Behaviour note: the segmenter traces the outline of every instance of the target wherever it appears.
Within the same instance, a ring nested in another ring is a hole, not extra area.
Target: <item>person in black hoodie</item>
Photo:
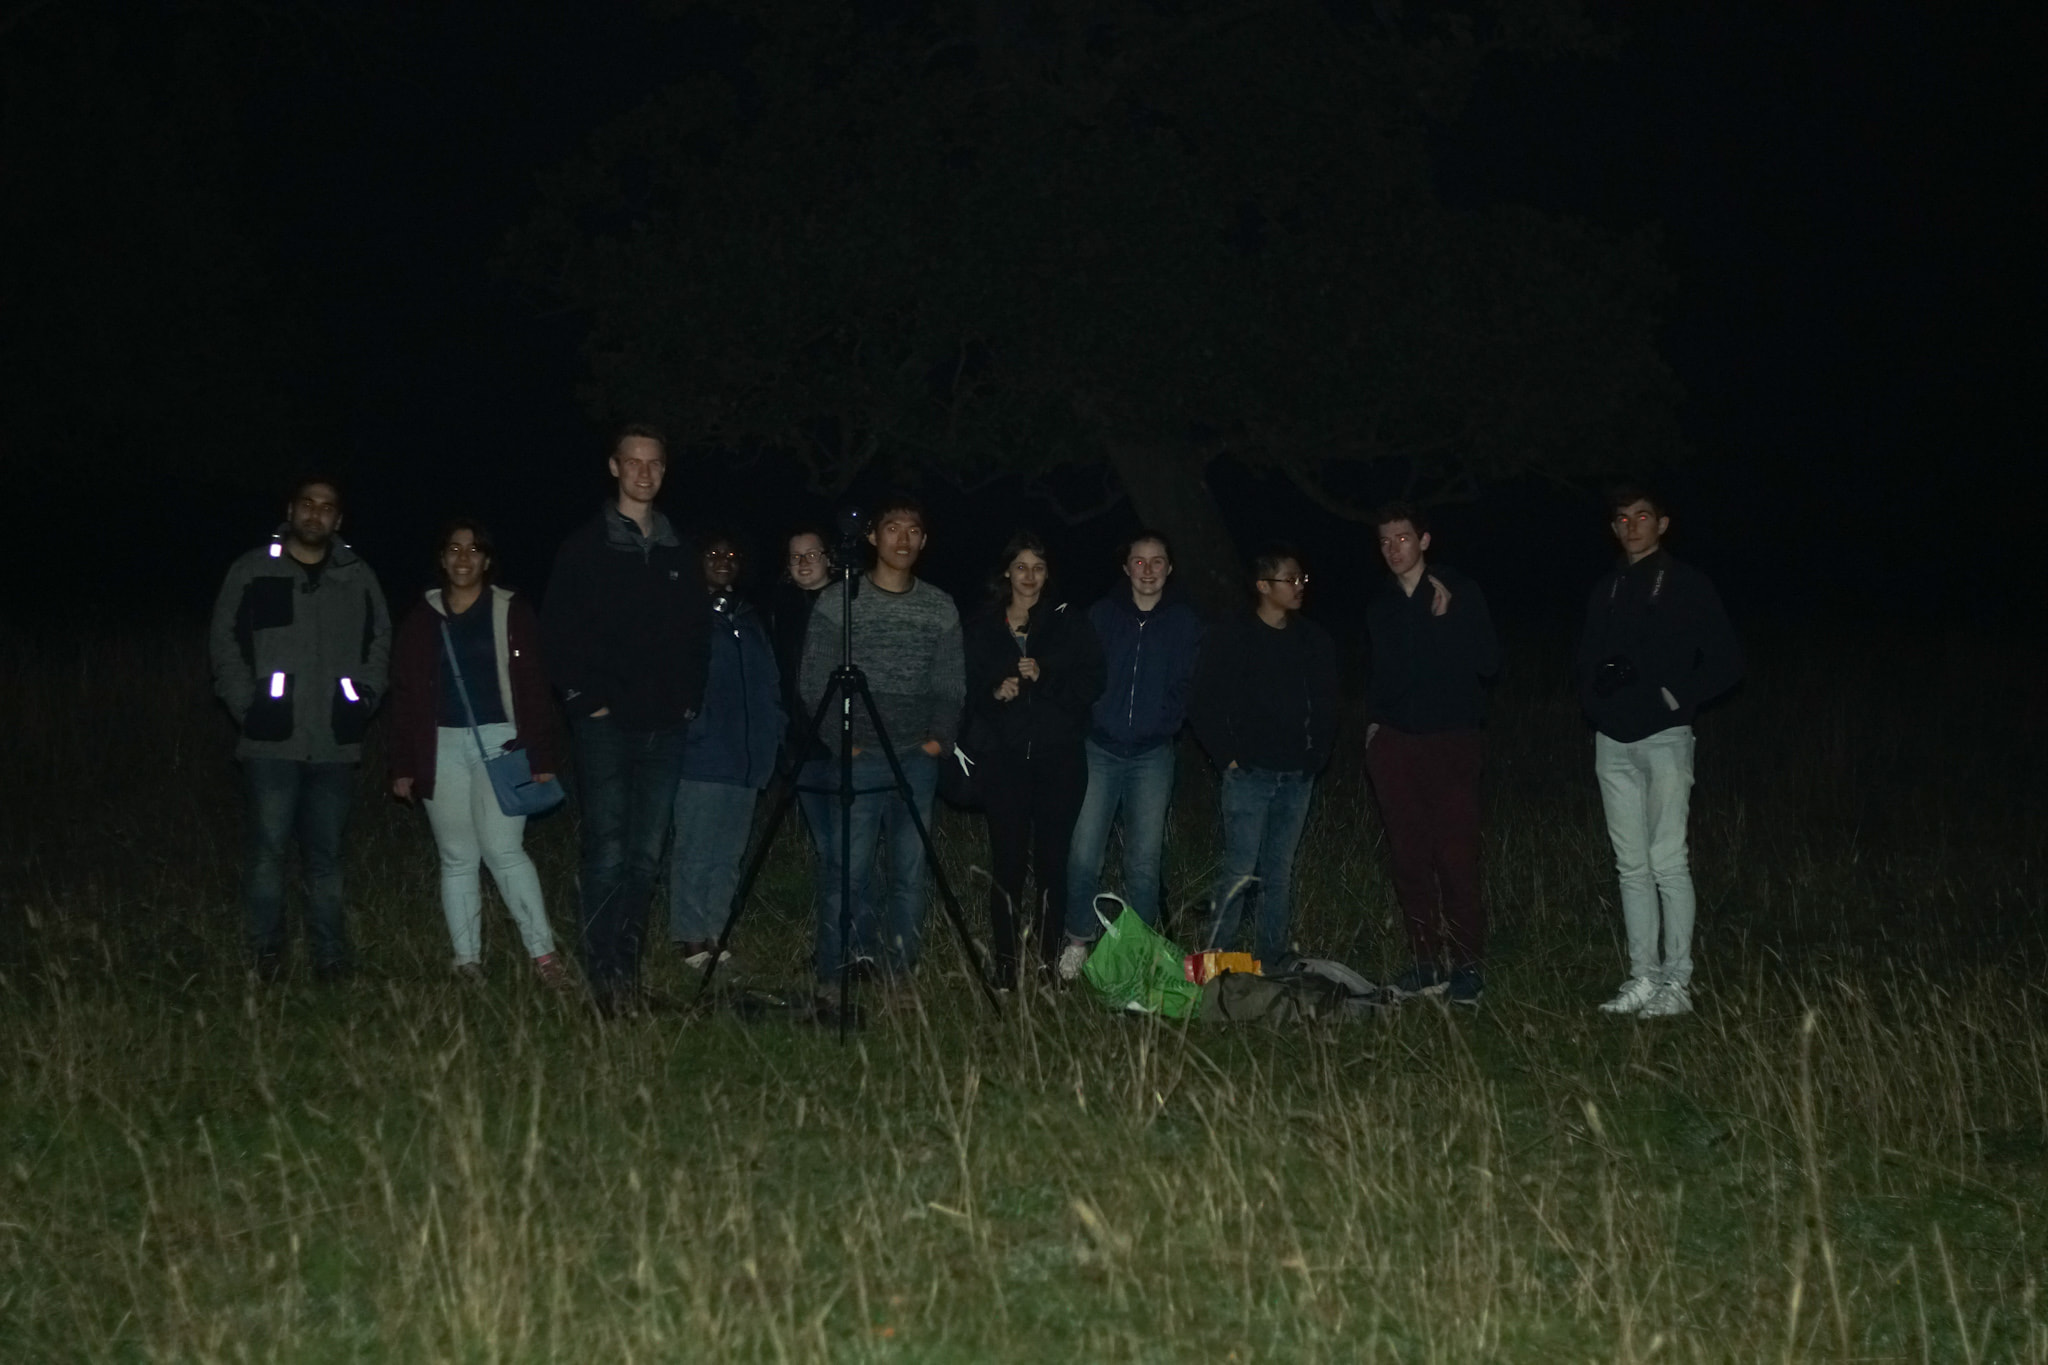
[[[1088,622],[1052,600],[1046,546],[1028,530],[1014,535],[1004,549],[1000,578],[990,607],[969,621],[963,632],[968,716],[963,748],[978,767],[979,786],[986,806],[993,871],[990,905],[999,986],[1014,986],[1019,968],[1019,923],[1028,866],[1037,898],[1030,918],[1044,966],[1052,970],[1064,942],[1068,852],[1089,775],[1083,749],[1091,709],[1103,686],[1104,668],[1100,647]]]
[[[1397,502],[1377,515],[1378,547],[1392,575],[1367,606],[1367,623],[1372,646],[1367,738],[1367,767],[1388,839],[1396,892],[1406,919],[1414,965],[1391,984],[1395,996],[1449,992],[1453,1003],[1476,1004],[1481,996],[1485,924],[1480,881],[1480,778],[1486,679],[1499,669],[1498,642],[1479,585],[1450,567],[1429,563],[1430,531],[1423,512]],[[1440,960],[1447,945],[1450,970]]]
[[[1694,763],[1693,719],[1699,705],[1730,689],[1742,676],[1742,651],[1710,580],[1661,548],[1670,523],[1666,508],[1653,492],[1628,484],[1610,492],[1611,525],[1624,559],[1592,588],[1577,656],[1577,681],[1582,704],[1595,729],[1596,770],[1620,881],[1632,974],[1602,1011],[1658,1017],[1689,1013],[1695,895],[1689,867],[1687,824]]]
[[[1339,692],[1334,646],[1326,630],[1299,615],[1308,580],[1296,552],[1279,546],[1253,560],[1256,606],[1213,627],[1203,644],[1190,716],[1198,740],[1223,773],[1221,804],[1224,844],[1207,947],[1228,950],[1236,944],[1247,893],[1257,897],[1253,955],[1270,967],[1290,952],[1291,874],[1315,776],[1326,764],[1333,749]]]
[[[696,557],[654,503],[666,471],[665,443],[659,432],[637,424],[623,429],[609,460],[616,496],[565,540],[557,554],[542,612],[543,646],[550,675],[570,716],[577,765],[581,844],[582,943],[587,975],[600,1013],[636,1010],[641,942],[682,768],[688,723],[701,708],[706,680],[711,609]]]

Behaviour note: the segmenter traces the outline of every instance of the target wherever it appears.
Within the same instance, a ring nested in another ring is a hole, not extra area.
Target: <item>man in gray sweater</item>
[[[240,728],[237,749],[249,806],[244,876],[247,943],[260,975],[273,979],[284,967],[284,862],[287,845],[295,830],[302,850],[314,966],[322,979],[344,976],[353,965],[343,922],[341,847],[364,732],[386,686],[391,637],[389,613],[375,574],[338,536],[342,512],[340,495],[332,479],[301,479],[287,502],[284,522],[266,545],[253,549],[232,563],[213,610],[209,643],[215,690]]]
[[[822,996],[831,1002],[846,955],[877,960],[887,978],[905,979],[917,963],[924,916],[926,870],[922,845],[866,709],[853,704],[854,799],[849,840],[842,829],[837,792],[838,714],[829,712],[820,736],[834,757],[810,760],[800,775],[806,819],[818,836],[823,893],[818,902],[815,966]],[[923,508],[912,500],[896,497],[877,509],[867,538],[875,552],[874,567],[856,580],[852,609],[852,659],[863,669],[885,732],[908,781],[919,818],[929,827],[939,758],[953,747],[965,692],[962,640],[957,608],[949,595],[915,577],[914,568],[927,542]],[[805,642],[799,685],[806,710],[816,710],[840,661],[843,613],[840,591],[828,588],[815,602]],[[878,923],[872,876],[878,838],[886,848],[892,883]],[[841,943],[841,863],[850,858],[852,943]]]

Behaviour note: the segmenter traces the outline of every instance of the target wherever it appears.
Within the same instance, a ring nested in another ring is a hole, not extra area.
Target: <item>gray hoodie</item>
[[[215,690],[241,728],[237,758],[265,757],[318,762],[359,762],[363,733],[386,688],[391,640],[391,620],[375,574],[347,545],[335,540],[317,573],[310,573],[285,551],[283,526],[271,541],[234,561],[214,605],[208,642]]]

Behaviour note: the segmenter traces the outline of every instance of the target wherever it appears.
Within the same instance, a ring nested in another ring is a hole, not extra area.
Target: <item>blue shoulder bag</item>
[[[445,653],[469,720],[472,735],[491,781],[497,803],[502,813],[509,817],[535,816],[547,813],[563,803],[565,796],[560,780],[541,783],[533,780],[528,753],[523,749],[507,749],[495,758],[490,757],[482,741],[473,706],[452,642],[452,637],[445,619],[439,624]]]

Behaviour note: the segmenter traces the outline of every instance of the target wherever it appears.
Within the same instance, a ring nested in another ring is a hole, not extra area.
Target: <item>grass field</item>
[[[0,1360],[770,1360],[1442,1361],[1771,1360],[2048,1361],[2048,1000],[2041,987],[2047,694],[2039,661],[1956,641],[1908,658],[1889,643],[1760,642],[1746,689],[1703,722],[1693,843],[1703,906],[1696,1015],[1654,1024],[1596,1015],[1624,966],[1587,738],[1543,648],[1515,652],[1489,741],[1487,883],[1497,929],[1485,1005],[1467,1014],[1420,1002],[1386,1017],[1287,1029],[1183,1026],[1103,1014],[1081,997],[1025,993],[997,1020],[976,999],[936,915],[919,1007],[881,1015],[849,1043],[804,1027],[670,1012],[607,1026],[525,980],[514,934],[493,905],[488,988],[451,986],[425,821],[380,799],[367,769],[349,854],[352,929],[367,971],[347,987],[247,985],[237,947],[238,806],[225,723],[207,704],[197,639],[174,633],[84,646],[9,641],[0,659],[6,790],[0,874]],[[1403,957],[1353,733],[1317,798],[1298,877],[1302,946],[1383,975]],[[795,981],[804,966],[806,868],[793,837],[779,849],[742,947],[760,972]],[[1168,876],[1183,903],[1199,896],[1215,837],[1199,790],[1178,808]],[[558,929],[572,926],[573,825],[557,817],[532,832]],[[977,823],[946,818],[947,858],[979,912]],[[664,943],[648,961],[652,984],[674,991],[684,971]]]

